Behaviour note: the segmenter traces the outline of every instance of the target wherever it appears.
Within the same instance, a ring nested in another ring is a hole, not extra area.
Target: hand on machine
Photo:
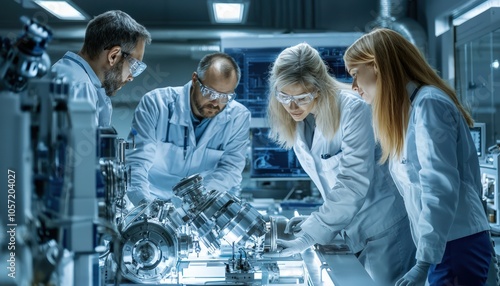
[[[291,234],[296,238],[292,240],[278,239],[277,238],[276,243],[280,250],[272,253],[268,253],[263,256],[266,257],[288,257],[302,252],[311,246],[315,243],[313,238],[308,234],[302,231],[301,226],[304,221],[309,217],[307,216],[298,216],[292,218],[288,221],[286,226],[284,230],[284,234]]]
[[[305,233],[299,233],[297,238],[293,240],[286,240],[278,239],[277,242],[278,247],[282,247],[282,249],[276,253],[279,255],[276,257],[286,257],[294,255],[302,252],[313,245],[314,245],[314,240],[309,234]]]
[[[293,217],[288,221],[286,226],[284,230],[284,234],[293,234],[298,233],[302,230],[301,227],[302,223],[309,217],[307,216],[296,216],[294,217]]]

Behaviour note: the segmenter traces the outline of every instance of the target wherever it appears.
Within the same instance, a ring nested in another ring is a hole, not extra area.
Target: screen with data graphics
[[[269,128],[251,128],[251,135],[252,140],[251,149],[251,154],[252,164],[250,172],[250,177],[254,179],[280,179],[306,179],[309,177],[302,168],[298,160],[295,155],[293,150],[287,150],[280,147],[270,140],[268,137]]]
[[[474,142],[477,152],[477,154],[479,158],[483,158],[485,155],[486,144],[485,139],[486,136],[485,131],[486,133],[485,123],[474,123],[474,126],[470,128],[470,132]]]

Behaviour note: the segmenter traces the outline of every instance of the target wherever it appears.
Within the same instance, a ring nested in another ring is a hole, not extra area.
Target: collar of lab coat
[[[410,98],[413,93],[419,86],[416,82],[412,81],[409,81],[406,86],[407,94],[409,98]]]
[[[69,51],[65,53],[64,58],[68,58],[68,59],[73,61],[83,68],[88,75],[93,85],[97,88],[102,88],[102,84],[95,72],[87,62],[86,60],[81,57],[77,54]]]
[[[295,143],[298,148],[296,149],[301,149],[301,153],[302,152],[317,154],[322,152],[321,148],[325,142],[326,142],[322,133],[317,127],[314,128],[314,132],[312,142],[310,149],[306,142],[305,133],[305,121],[301,121],[297,123],[295,138]]]

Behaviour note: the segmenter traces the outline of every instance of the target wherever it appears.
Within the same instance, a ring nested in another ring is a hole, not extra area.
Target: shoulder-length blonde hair
[[[316,104],[313,108],[317,127],[327,139],[332,139],[339,128],[340,116],[340,111],[338,97],[337,93],[343,88],[342,83],[337,82],[328,72],[327,66],[324,62],[317,50],[306,43],[302,43],[283,50],[272,65],[269,80],[269,89],[268,108],[267,108],[270,130],[269,137],[282,147],[288,149],[292,148],[294,143],[297,123],[276,98],[276,93],[289,85],[302,85],[307,92],[314,93],[316,97],[311,104]]]
[[[380,28],[362,36],[345,51],[344,60],[347,66],[362,64],[373,65],[377,70],[376,94],[372,102],[374,130],[383,152],[379,162],[384,163],[389,157],[399,157],[403,149],[405,136],[409,121],[410,99],[405,86],[409,81],[413,81],[420,85],[432,85],[444,91],[456,105],[469,125],[472,126],[473,122],[472,118],[459,101],[454,91],[445,81],[440,78],[434,69],[430,66],[417,48],[410,42],[396,32],[385,28]]]

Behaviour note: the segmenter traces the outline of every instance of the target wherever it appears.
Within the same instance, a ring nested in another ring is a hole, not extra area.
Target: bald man
[[[126,160],[131,169],[131,186],[127,192],[129,200],[135,205],[157,199],[169,200],[172,195],[172,187],[185,177],[198,173],[203,177],[203,183],[207,190],[228,191],[240,185],[245,164],[245,155],[249,140],[250,112],[241,104],[235,101],[235,90],[239,82],[241,74],[240,69],[232,57],[224,53],[214,53],[205,56],[199,63],[189,82],[183,86],[159,88],[147,93],[142,99],[135,112],[130,136],[135,136],[136,148],[128,153]]]

